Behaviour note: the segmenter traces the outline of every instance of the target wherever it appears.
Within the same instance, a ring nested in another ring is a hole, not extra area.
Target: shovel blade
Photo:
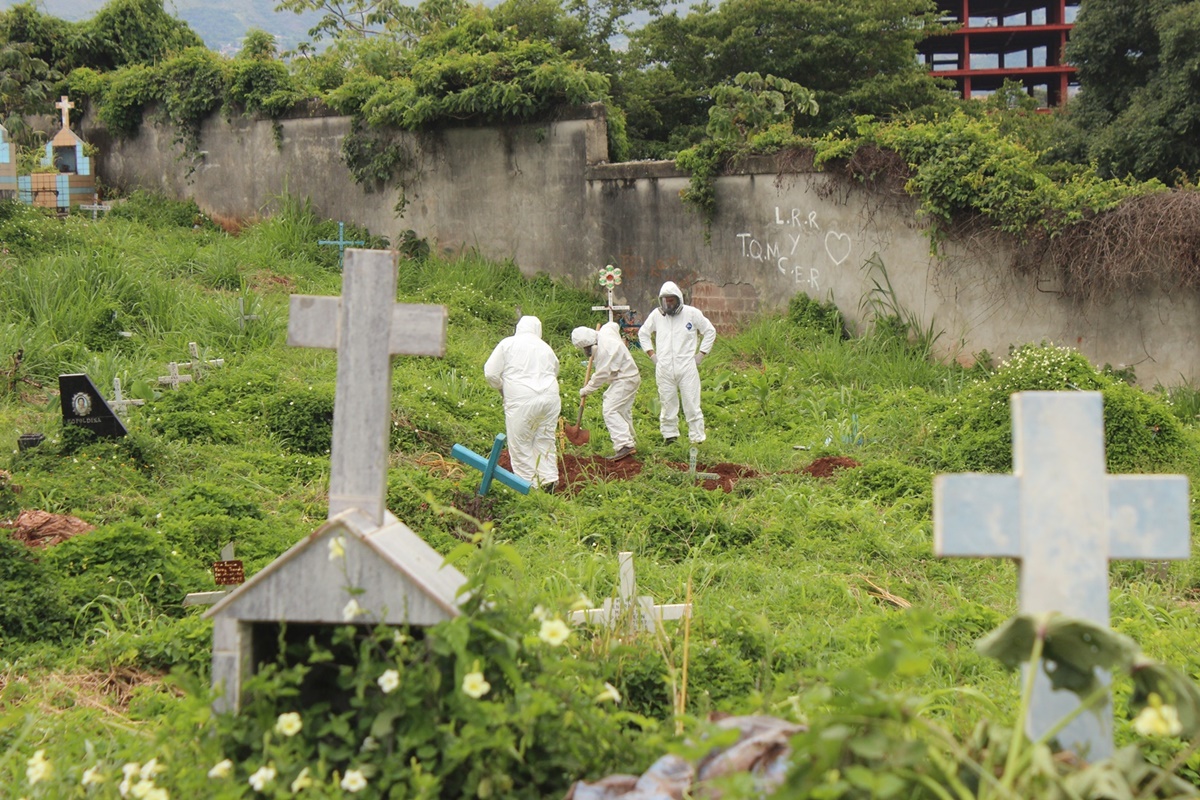
[[[590,440],[590,430],[576,426],[565,424],[563,428],[564,434],[568,441],[577,446],[582,446],[587,444]]]

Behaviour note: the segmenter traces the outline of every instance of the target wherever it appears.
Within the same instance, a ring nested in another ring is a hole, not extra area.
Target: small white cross
[[[331,452],[329,519],[354,507],[382,526],[386,500],[391,412],[391,355],[441,356],[445,354],[447,315],[445,306],[396,304],[397,260],[396,252],[348,248],[345,252],[342,297],[291,295],[288,325],[288,345],[338,350],[338,356]]]
[[[243,297],[238,297],[238,313],[239,329],[244,331],[248,321],[256,320],[260,318],[259,315],[254,314],[248,315],[245,312],[245,303]]]
[[[607,305],[601,306],[593,306],[590,310],[597,311],[607,311],[609,323],[613,321],[613,311],[625,311],[631,308],[627,305],[615,305],[614,291],[614,287],[610,285],[607,288]]]
[[[69,101],[68,96],[64,95],[59,102],[55,103],[55,107],[61,109],[62,121],[62,125],[63,129],[69,129],[69,110],[75,107],[74,103]]]
[[[197,342],[189,342],[189,352],[192,356],[192,360],[184,364],[184,367],[192,370],[192,372],[198,381],[202,376],[202,369],[208,366],[220,367],[224,365],[224,359],[219,359],[205,360],[201,359],[199,348]]]
[[[618,597],[606,599],[602,608],[571,612],[572,622],[602,622],[614,628],[622,622],[627,624],[631,633],[640,630],[649,632],[661,627],[664,620],[674,620],[691,615],[692,608],[691,603],[662,605],[655,605],[649,596],[637,596],[636,583],[632,560],[632,552],[623,551],[618,553],[619,569]]]
[[[138,399],[127,399],[122,396],[120,378],[115,376],[113,382],[114,398],[107,403],[115,412],[122,415],[126,414],[129,406],[139,406],[144,405],[145,401]]]
[[[1097,392],[1021,392],[1011,397],[1014,474],[938,475],[934,481],[934,547],[938,556],[1008,557],[1019,561],[1019,610],[1026,615],[1054,611],[1107,627],[1109,623],[1108,578],[1110,559],[1188,559],[1190,539],[1188,478],[1176,475],[1112,475],[1106,474],[1102,395]],[[1058,735],[1062,745],[1094,761],[1113,752],[1111,707],[1077,717]],[[1027,727],[1029,737],[1036,740],[1079,706],[1079,698],[1067,691],[1054,691],[1046,675],[1038,672]]]
[[[170,385],[173,390],[177,390],[180,383],[191,382],[193,379],[191,375],[181,375],[179,372],[179,366],[177,362],[169,362],[167,366],[168,372],[168,376],[159,376],[158,383],[162,385]]]

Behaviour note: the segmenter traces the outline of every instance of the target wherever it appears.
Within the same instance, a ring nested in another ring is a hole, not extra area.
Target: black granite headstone
[[[63,425],[79,426],[88,430],[97,436],[108,437],[124,437],[127,433],[126,428],[109,406],[86,374],[68,374],[59,376],[59,385]]]

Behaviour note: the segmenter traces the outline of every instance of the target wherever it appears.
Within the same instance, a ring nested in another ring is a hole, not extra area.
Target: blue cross
[[[349,245],[364,245],[366,242],[359,240],[345,240],[344,235],[344,223],[339,220],[338,225],[339,232],[337,240],[327,240],[323,239],[318,241],[318,245],[335,245],[339,247],[339,270],[342,266],[344,261],[344,249]]]
[[[458,460],[482,472],[483,478],[477,493],[480,496],[486,496],[493,479],[523,494],[528,494],[532,484],[498,465],[499,456],[507,436],[502,433],[496,435],[489,458],[485,459],[464,446],[456,444],[452,447],[451,455]]]

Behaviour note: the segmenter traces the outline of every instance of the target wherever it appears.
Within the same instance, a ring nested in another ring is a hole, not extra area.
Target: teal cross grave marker
[[[480,471],[483,477],[477,493],[481,497],[486,495],[494,479],[522,494],[528,494],[532,483],[497,465],[506,437],[504,433],[496,435],[490,455],[486,459],[458,443],[453,446],[451,452],[452,457]]]
[[[1190,550],[1189,488],[1185,475],[1111,475],[1106,472],[1102,395],[1097,392],[1020,392],[1011,396],[1013,474],[963,474],[935,476],[933,488],[934,553],[943,557],[1006,557],[1018,561],[1020,613],[1056,612],[1106,627],[1110,624],[1108,572],[1110,560],[1188,559]],[[1075,718],[1057,735],[1061,745],[1094,762],[1113,754],[1113,722],[1110,704]],[[1035,676],[1034,693],[1025,732],[1036,741],[1078,707],[1081,701],[1068,690],[1054,690],[1044,670]]]
[[[318,245],[336,245],[339,249],[339,270],[344,262],[344,252],[346,247],[354,245],[364,245],[366,242],[359,240],[345,240],[344,231],[344,222],[338,221],[338,240],[330,240],[322,239],[318,241]]]

